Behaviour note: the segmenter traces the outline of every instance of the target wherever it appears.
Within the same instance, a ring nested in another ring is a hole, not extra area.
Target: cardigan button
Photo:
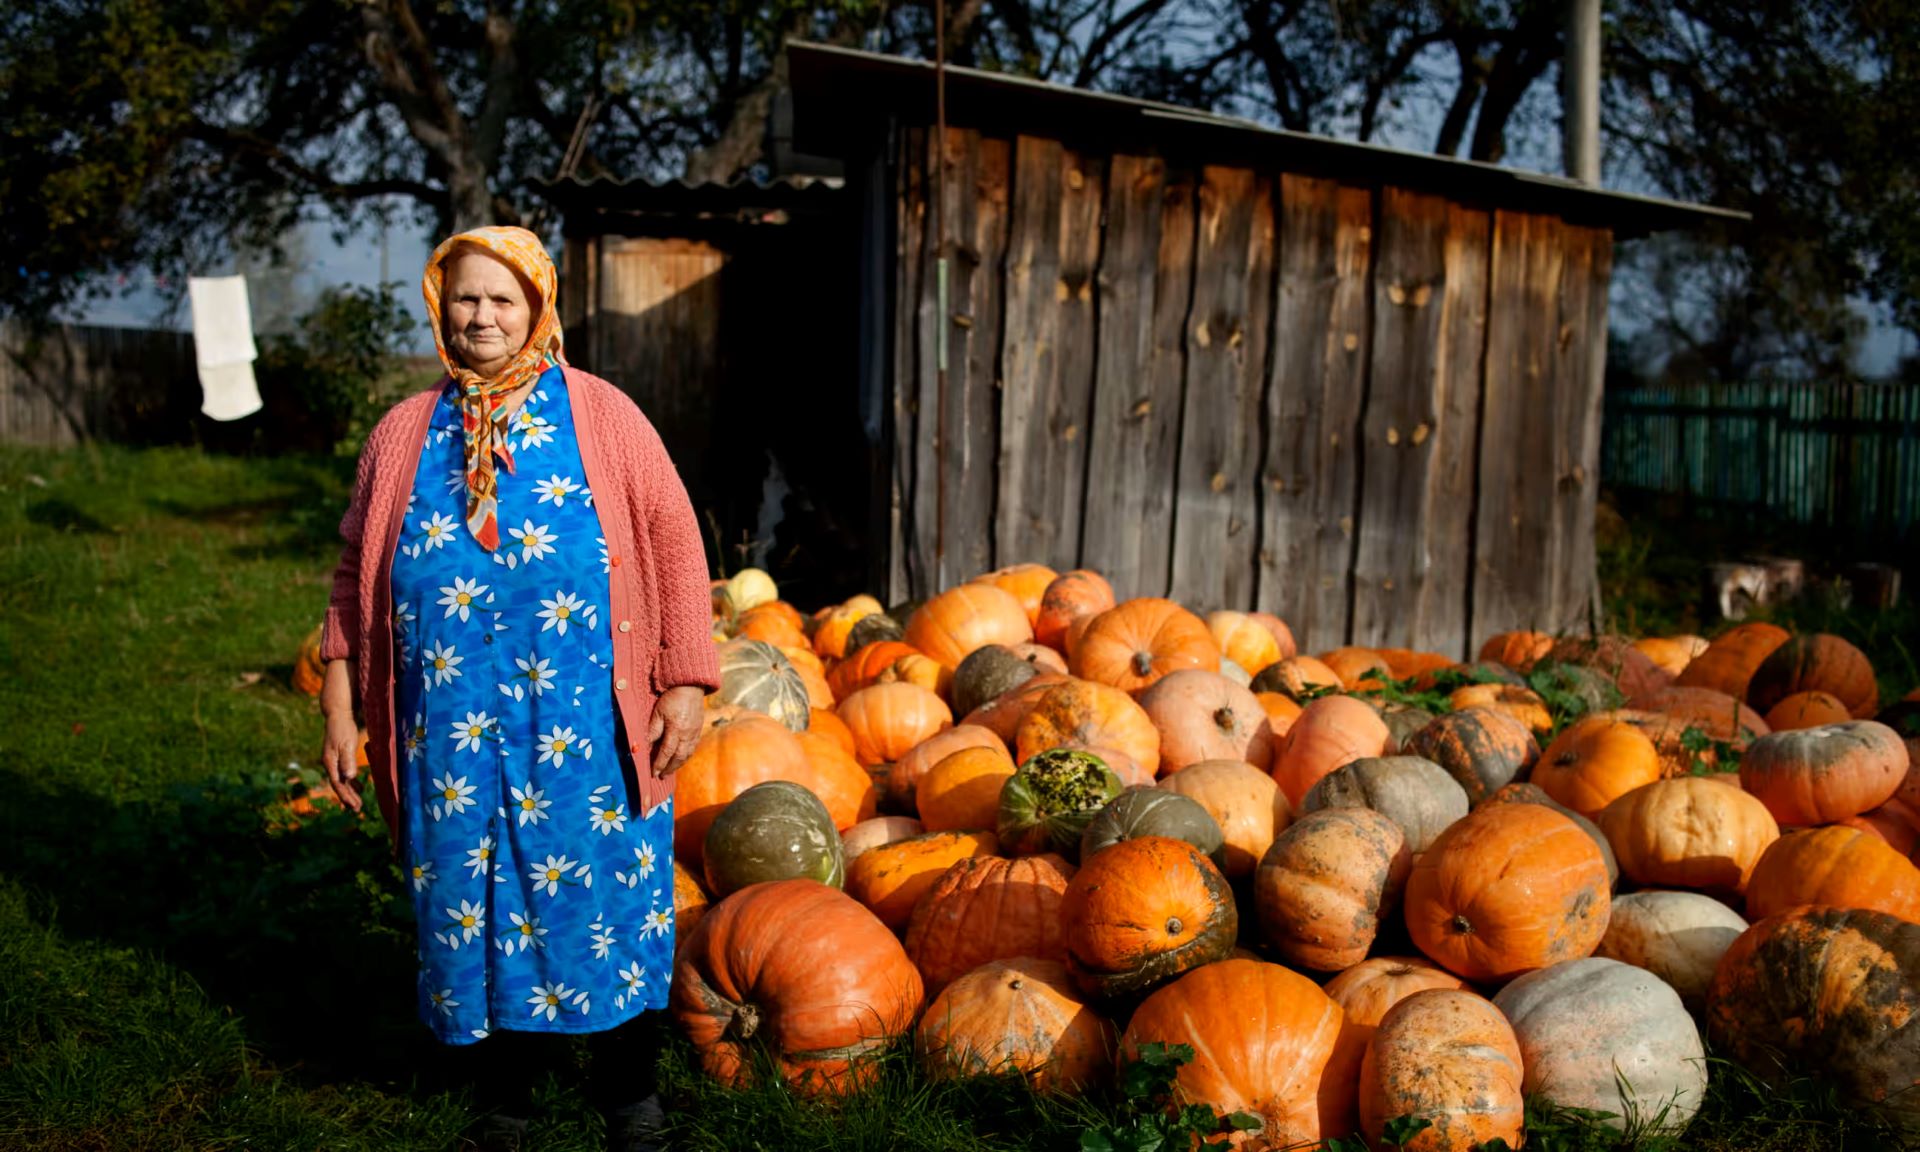
[[[623,633],[631,632],[632,628],[632,623],[628,620],[621,620],[618,625],[618,630]]]
[[[622,677],[616,680],[615,684],[616,690],[625,690],[628,686],[628,682],[626,678]]]
[[[610,567],[618,567],[621,562],[621,557],[617,555],[609,555],[609,563]]]

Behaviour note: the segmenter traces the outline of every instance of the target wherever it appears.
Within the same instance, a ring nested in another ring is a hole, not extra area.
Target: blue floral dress
[[[572,1033],[603,1031],[666,1002],[673,946],[672,803],[638,814],[632,761],[615,735],[607,546],[585,477],[562,372],[555,367],[542,376],[511,422],[515,472],[499,469],[500,548],[490,556],[465,532],[462,422],[451,384],[434,410],[392,568],[397,719],[405,862],[418,926],[419,1014],[442,1042],[468,1044],[496,1029]]]

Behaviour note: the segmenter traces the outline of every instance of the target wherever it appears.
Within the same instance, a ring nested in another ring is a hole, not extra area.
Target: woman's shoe
[[[664,1152],[663,1134],[665,1127],[664,1109],[657,1094],[636,1102],[608,1110],[605,1114],[608,1152]]]

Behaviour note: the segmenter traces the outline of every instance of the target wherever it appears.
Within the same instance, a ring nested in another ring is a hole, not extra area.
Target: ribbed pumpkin
[[[1879,697],[1877,680],[1870,662],[1858,648],[1840,637],[1826,634],[1803,634],[1794,636],[1770,653],[1755,671],[1748,687],[1747,702],[1764,714],[1786,697],[1805,691],[1822,691],[1840,700],[1854,719],[1870,719],[1878,710]]]
[[[1789,831],[1769,846],[1752,872],[1746,895],[1746,916],[1753,922],[1804,904],[1875,910],[1920,922],[1920,869],[1870,832],[1838,825]]]
[[[1203,807],[1186,797],[1151,786],[1134,786],[1126,789],[1093,815],[1082,834],[1079,857],[1083,861],[1121,841],[1148,836],[1159,836],[1183,840],[1206,854],[1216,867],[1224,868],[1225,854],[1223,835],[1217,823]]]
[[[320,656],[320,650],[323,626],[316,626],[302,641],[298,649],[290,678],[291,686],[295,692],[312,697],[319,696],[324,685],[325,675],[324,663]]]
[[[1515,781],[1499,789],[1487,797],[1482,806],[1512,803],[1529,803],[1542,805],[1570,819],[1586,833],[1600,851],[1609,876],[1610,885],[1618,880],[1619,868],[1609,840],[1596,822],[1557,802],[1536,785],[1526,782]]]
[[[1408,881],[1405,902],[1407,926],[1414,943],[1434,962],[1474,982],[1499,982],[1536,968],[1589,955],[1605,932],[1610,904],[1609,878],[1598,847],[1572,820],[1536,804],[1485,805],[1449,828],[1417,862]]]
[[[1293,724],[1274,759],[1272,775],[1296,811],[1313,785],[1333,770],[1356,760],[1381,755],[1390,734],[1378,712],[1362,701],[1348,696],[1328,696],[1310,702]]]
[[[1090,618],[1115,606],[1116,601],[1111,586],[1105,578],[1092,570],[1078,569],[1058,575],[1044,590],[1033,624],[1035,641],[1065,654],[1067,630],[1074,622]]]
[[[676,857],[696,869],[702,866],[706,831],[725,805],[753,785],[768,780],[785,780],[804,785],[813,777],[805,749],[792,733],[772,719],[753,713],[711,730],[700,738],[692,754],[677,772],[674,802],[674,850]],[[850,814],[847,826],[858,821],[857,813],[834,812],[836,823]]]
[[[1130,693],[1142,690],[1170,672],[1193,667],[1217,673],[1222,654],[1203,620],[1179,605],[1164,598],[1138,598],[1121,603],[1092,620],[1070,654],[1069,667],[1075,676],[1109,685]]]
[[[1765,721],[1772,732],[1788,731],[1846,722],[1854,717],[1844,703],[1827,692],[1815,690],[1792,693],[1772,706],[1765,715]]]
[[[1040,753],[1067,745],[1110,747],[1124,752],[1146,771],[1159,771],[1161,736],[1145,709],[1126,693],[1106,685],[1088,681],[1070,681],[1051,688],[1037,700],[1019,724],[1015,736],[1015,757],[1023,762]]]
[[[1920,845],[1920,814],[1897,795],[1879,807],[1837,823],[1865,831],[1881,839],[1901,855],[1911,857]]]
[[[1745,891],[1749,877],[1762,854],[1780,835],[1777,823],[1761,802],[1742,790],[1700,777],[1677,777],[1648,784],[1616,799],[1601,812],[1597,820],[1612,846],[1622,873],[1639,885],[1736,893]]]
[[[1076,682],[1069,676],[1041,672],[1014,689],[962,716],[960,723],[989,729],[1010,749],[1015,745],[1019,725],[1043,696],[1054,688]]]
[[[1427,1121],[1431,1125],[1397,1147],[1409,1152],[1469,1152],[1496,1138],[1516,1147],[1523,1141],[1525,1116],[1522,1057],[1513,1029],[1496,1006],[1474,992],[1458,989],[1430,989],[1413,994],[1386,1013],[1368,1044],[1360,1074],[1359,1111],[1362,1131],[1377,1147],[1383,1144],[1387,1122],[1404,1116]]]
[[[992,584],[970,583],[952,588],[930,599],[909,617],[904,635],[906,643],[949,668],[955,668],[974,650],[986,644],[1017,645],[1033,639],[1032,625],[1021,602],[1013,595]]]
[[[1360,759],[1335,770],[1316,783],[1303,800],[1304,812],[1343,807],[1368,808],[1387,817],[1400,827],[1411,855],[1420,855],[1445,828],[1466,815],[1469,807],[1465,791],[1437,764],[1414,755]]]
[[[1190,669],[1170,673],[1139,694],[1138,702],[1159,734],[1160,772],[1174,773],[1199,760],[1238,759],[1260,766],[1270,766],[1276,743],[1264,709],[1251,692],[1217,673]]]
[[[722,899],[751,884],[804,876],[838,888],[844,881],[844,861],[841,841],[823,804],[805,787],[777,779],[752,786],[723,808],[707,829],[703,855],[706,884],[713,897]]]
[[[1354,646],[1346,646],[1319,654],[1318,660],[1340,677],[1342,688],[1353,690],[1363,688],[1378,689],[1383,680],[1391,675],[1386,661],[1373,650]]]
[[[1772,1085],[1783,1086],[1793,1077],[1812,1071],[1835,1086],[1844,1103],[1877,1107],[1911,1130],[1920,1120],[1920,1032],[1920,977],[1920,925],[1885,913],[1826,907],[1799,909],[1757,922],[1729,947],[1716,971],[1708,996],[1707,1027],[1716,1049]]]
[[[710,906],[710,897],[694,874],[677,858],[674,862],[674,933],[677,952],[682,947]]]
[[[1340,691],[1344,685],[1338,674],[1318,660],[1308,656],[1296,655],[1285,657],[1261,670],[1251,679],[1250,688],[1256,692],[1275,692],[1301,703],[1314,692],[1325,690]]]
[[[1698,729],[1692,729],[1680,719],[1664,713],[1643,711],[1636,709],[1613,709],[1591,714],[1588,719],[1598,718],[1630,725],[1641,731],[1653,744],[1662,775],[1669,778],[1709,772],[1718,766],[1719,758],[1716,746],[1704,742]]]
[[[1809,825],[1830,823],[1876,808],[1898,792],[1910,769],[1906,746],[1892,729],[1875,721],[1852,721],[1845,723],[1771,734],[1752,742],[1740,763],[1740,786],[1758,798],[1782,825]]]
[[[1647,970],[1673,987],[1689,1010],[1697,1013],[1704,1007],[1707,991],[1723,953],[1749,925],[1733,908],[1700,893],[1672,891],[1642,891],[1615,897],[1611,909],[1607,931],[1594,954]]]
[[[910,1030],[923,1004],[922,980],[896,939],[865,909],[841,891],[805,878],[752,886],[712,906],[679,950],[669,996],[670,1017],[692,1044],[706,1072],[727,1085],[742,1085],[751,1069],[753,1050],[764,1045],[783,1079],[804,1093],[851,1094],[872,1080],[873,1056]]]
[[[1527,1095],[1539,1094],[1558,1105],[1613,1114],[1601,1122],[1613,1128],[1655,1135],[1679,1135],[1700,1107],[1708,1081],[1705,1055],[1699,1032],[1675,990],[1649,972],[1609,959],[1585,958],[1561,962],[1517,978],[1493,998],[1511,1023],[1523,1057]]]
[[[868,604],[849,604],[830,607],[815,626],[812,640],[814,653],[824,659],[840,659],[846,655],[848,641],[854,626],[861,619],[879,610]]]
[[[1384,703],[1379,706],[1382,718],[1390,733],[1384,750],[1386,755],[1405,755],[1404,745],[1414,734],[1433,722],[1437,718],[1435,713],[1407,705],[1394,703]]]
[[[1635,708],[1661,713],[1699,730],[1714,740],[1728,743],[1742,751],[1756,738],[1771,731],[1760,714],[1733,697],[1711,688],[1674,685],[1635,702]]]
[[[1544,633],[1523,630],[1498,633],[1488,638],[1481,646],[1476,657],[1478,661],[1495,663],[1523,672],[1530,670],[1534,663],[1546,656],[1553,646],[1554,638]]]
[[[1663,778],[1659,756],[1650,739],[1634,726],[1598,717],[1588,717],[1563,730],[1545,750],[1529,778],[1556,801],[1592,819],[1611,802],[1634,789]]]
[[[1098,755],[1084,751],[1055,748],[1027,758],[1001,788],[995,828],[1001,844],[1010,855],[1029,855],[1054,851],[1072,859],[1078,854],[1081,836],[1095,813],[1120,793],[1123,784]]]
[[[1304,815],[1277,836],[1255,872],[1253,902],[1262,941],[1285,963],[1318,971],[1336,973],[1365,959],[1383,920],[1390,918],[1399,904],[1412,859],[1399,826],[1380,813],[1364,808],[1332,808]]]
[[[1541,696],[1529,687],[1496,683],[1481,683],[1461,687],[1449,694],[1448,703],[1455,712],[1478,708],[1499,712],[1521,723],[1538,739],[1546,739],[1553,731],[1553,718]]]
[[[932,1079],[991,1074],[1024,1076],[1035,1090],[1075,1093],[1104,1082],[1111,1073],[1115,1028],[1081,1000],[1060,961],[1025,956],[990,962],[965,974],[937,995],[919,1026],[916,1043],[922,1066]]]
[[[829,739],[851,758],[855,747],[851,732],[833,711],[827,708],[813,707],[810,711],[808,731]]]
[[[908,644],[897,640],[880,640],[861,646],[832,666],[827,675],[828,684],[837,700],[845,700],[855,692],[875,682],[877,678],[903,656],[916,654],[917,650]]]
[[[736,638],[751,639],[784,648],[809,646],[799,614],[791,605],[776,601],[759,606],[740,615],[737,622]]]
[[[1670,637],[1651,637],[1634,640],[1633,646],[1652,661],[1656,667],[1670,677],[1677,677],[1692,660],[1707,649],[1709,643],[1703,638],[1689,634]]]
[[[1408,680],[1429,672],[1434,672],[1451,666],[1456,663],[1454,659],[1442,653],[1385,647],[1373,649],[1386,663],[1392,678],[1398,680]]]
[[[972,582],[995,586],[1011,594],[1021,605],[1031,625],[1037,618],[1047,589],[1060,575],[1054,570],[1039,563],[1021,563],[998,569],[975,577]]]
[[[1225,957],[1238,936],[1238,913],[1226,880],[1202,852],[1187,842],[1157,836],[1119,842],[1085,863],[1069,882],[1061,904],[1061,929],[1068,956],[1067,963],[1077,987],[1097,998],[1131,996],[1156,987],[1181,973]]]
[[[1351,1038],[1350,1042],[1363,1049],[1388,1011],[1396,1004],[1417,992],[1433,989],[1459,989],[1465,987],[1464,980],[1422,958],[1393,956],[1383,956],[1364,960],[1346,969],[1325,984],[1323,991],[1343,1009],[1345,1031]]]
[[[1159,782],[1158,787],[1192,799],[1208,812],[1220,829],[1224,845],[1223,873],[1232,881],[1251,876],[1276,835],[1292,822],[1292,809],[1271,776],[1252,765],[1237,761],[1204,761]]]
[[[794,734],[806,758],[809,771],[807,777],[799,782],[815,794],[827,807],[836,828],[844,829],[876,815],[880,792],[873,778],[831,736],[810,731]]]
[[[963,723],[939,731],[917,744],[896,761],[887,778],[887,793],[894,808],[906,811],[917,811],[917,786],[938,762],[955,752],[969,748],[983,748],[996,751],[1011,768],[1013,761],[1005,744],[990,730],[975,724]]]
[[[1674,681],[1676,686],[1709,688],[1741,701],[1747,700],[1749,685],[1754,674],[1772,653],[1791,639],[1791,634],[1779,626],[1763,622],[1751,622],[1737,625],[1713,640],[1705,651],[1694,657]]]
[[[1279,641],[1273,632],[1244,613],[1229,611],[1215,611],[1207,615],[1205,621],[1223,656],[1251,672],[1257,672],[1282,658]]]
[[[1465,789],[1470,805],[1477,805],[1493,792],[1530,770],[1539,759],[1539,746],[1526,726],[1506,714],[1485,709],[1472,709],[1439,717],[1403,742],[1403,753],[1420,756],[1437,764]]]
[[[1220,1114],[1244,1110],[1261,1118],[1263,1129],[1240,1146],[1253,1150],[1299,1147],[1354,1131],[1357,1100],[1353,1078],[1336,1073],[1338,1067],[1358,1068],[1359,1054],[1343,1052],[1352,1042],[1343,1036],[1341,1009],[1309,979],[1282,966],[1249,959],[1229,959],[1193,970],[1147,997],[1131,1016],[1120,1044],[1122,1061],[1134,1059],[1143,1043],[1192,1045],[1196,1057],[1176,1071],[1174,1105],[1206,1104]]]
[[[1026,956],[1064,962],[1066,948],[1061,934],[1060,907],[1075,866],[1055,854],[1011,859],[995,856],[977,856],[956,861],[941,875],[915,907],[904,935],[908,954],[919,968],[930,993],[937,993],[958,977],[988,962]]]
[[[953,672],[929,657],[917,653],[902,656],[875,678],[875,684],[903,682],[922,688],[933,693],[944,701],[950,697]]]
[[[871,684],[843,700],[835,711],[854,737],[856,761],[865,766],[894,762],[934,734],[952,725],[952,712],[932,691],[912,684],[897,682]]]
[[[917,819],[900,816],[879,816],[862,821],[841,833],[844,861],[850,862],[870,849],[923,834],[926,829]]]
[[[927,832],[993,828],[997,822],[1000,790],[1016,769],[1004,752],[996,748],[965,748],[944,758],[922,779],[916,789],[916,807]]]
[[[834,707],[836,700],[826,680],[824,663],[810,650],[803,648],[782,648],[781,651],[799,677],[806,692],[810,712]]]
[[[931,832],[871,848],[852,861],[847,868],[846,891],[874,914],[885,925],[896,932],[905,929],[917,903],[932,888],[951,865],[965,858],[993,855],[999,847],[992,832]]]

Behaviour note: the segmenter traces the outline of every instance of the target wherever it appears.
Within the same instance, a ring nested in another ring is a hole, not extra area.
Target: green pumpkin
[[[805,682],[784,654],[771,644],[745,637],[729,641],[718,649],[721,683],[716,697],[722,702],[765,714],[795,733],[806,730],[811,722],[810,702]]]
[[[1527,677],[1528,686],[1542,697],[1558,726],[1570,723],[1584,715],[1619,708],[1625,704],[1625,696],[1605,674],[1593,668],[1577,664],[1542,662]]]
[[[859,619],[850,629],[844,651],[850,654],[871,643],[886,640],[902,640],[904,630],[900,622],[890,615],[883,613],[873,613]]]
[[[1054,852],[1077,859],[1082,834],[1095,814],[1122,791],[1121,781],[1099,756],[1082,750],[1053,749],[1036,754],[1018,768],[1001,790],[996,832],[1003,851],[1015,856]]]
[[[841,840],[826,807],[810,790],[789,781],[767,781],[750,787],[725,806],[710,826],[704,842],[705,879],[715,902],[753,883],[804,877],[838,888],[843,885],[845,873]]]
[[[1207,855],[1220,870],[1225,868],[1225,846],[1223,833],[1213,816],[1191,798],[1153,786],[1131,786],[1098,811],[1088,823],[1080,841],[1080,857],[1083,862],[1101,850],[1124,840],[1153,836],[1183,840]]]
[[[951,689],[954,716],[964,716],[1037,675],[1039,669],[1003,645],[991,644],[980,647],[964,658],[953,674]]]

